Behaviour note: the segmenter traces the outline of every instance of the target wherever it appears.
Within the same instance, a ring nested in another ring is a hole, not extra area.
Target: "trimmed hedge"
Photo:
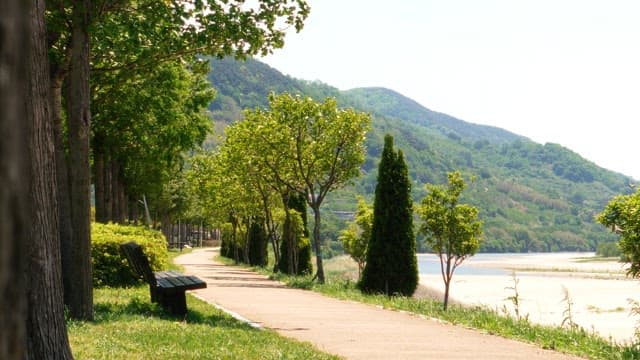
[[[126,259],[120,251],[120,245],[127,242],[133,241],[140,244],[148,258],[151,266],[154,271],[166,269],[168,261],[167,241],[161,232],[141,226],[127,226],[109,223],[110,224],[92,223],[92,260],[93,280],[94,286],[124,286],[136,284],[139,280],[134,274]]]

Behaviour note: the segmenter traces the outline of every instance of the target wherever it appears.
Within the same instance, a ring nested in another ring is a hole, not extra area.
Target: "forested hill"
[[[211,60],[210,81],[219,94],[210,108],[218,130],[230,121],[241,118],[243,108],[267,107],[267,96],[270,91],[297,93],[321,100],[329,96],[335,97],[339,104],[371,113],[373,117],[373,128],[367,139],[368,156],[363,169],[363,176],[355,181],[354,185],[332,195],[327,201],[326,209],[336,213],[355,210],[355,193],[361,193],[371,200],[375,185],[376,170],[382,148],[384,133],[390,133],[395,137],[397,145],[405,154],[413,184],[414,200],[419,201],[425,194],[424,183],[444,183],[448,171],[459,170],[475,179],[465,191],[463,200],[479,207],[481,217],[484,222],[485,240],[482,251],[560,251],[593,250],[599,241],[612,241],[616,239],[608,230],[594,222],[593,218],[615,194],[631,192],[630,178],[601,168],[558,144],[538,144],[526,138],[495,127],[472,124],[450,116],[432,111],[394,91],[382,88],[364,88],[342,91],[323,83],[298,80],[284,75],[266,65],[255,60],[240,62],[231,59]],[[328,221],[325,236],[335,237],[340,223]]]
[[[495,127],[469,123],[448,115],[430,110],[418,103],[392,90],[378,87],[376,88],[358,88],[349,90],[343,93],[352,100],[355,106],[367,110],[373,114],[381,116],[393,117],[425,126],[444,134],[453,134],[469,140],[487,140],[496,144],[512,142],[519,139],[524,140],[525,138],[502,129]]]

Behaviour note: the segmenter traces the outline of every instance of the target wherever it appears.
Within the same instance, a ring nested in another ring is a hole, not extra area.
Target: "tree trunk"
[[[105,223],[109,220],[106,218],[105,197],[105,155],[100,145],[97,145],[98,141],[94,140],[93,155],[94,153],[94,182],[95,204],[95,214],[96,222]],[[96,134],[93,139],[97,139],[101,137]]]
[[[71,249],[72,267],[72,273],[69,307],[69,314],[73,319],[93,320],[93,304],[91,260],[90,209],[90,167],[89,158],[90,118],[89,59],[89,40],[88,31],[90,0],[77,0],[73,3],[72,16],[72,43],[67,102],[70,169],[71,218],[73,233],[73,245]]]
[[[28,95],[26,101],[27,120],[30,126],[28,143],[31,169],[30,198],[27,202],[30,206],[30,223],[26,272],[28,317],[27,322],[27,359],[72,359],[66,331],[64,315],[57,200],[57,187],[53,132],[50,111],[48,59],[44,18],[44,1],[34,0],[32,10],[31,51],[29,62]]]
[[[117,220],[119,224],[125,224],[127,219],[128,211],[128,200],[125,194],[125,187],[124,183],[122,170],[120,169],[119,173],[118,182],[118,201],[119,207]]]
[[[450,284],[450,279],[449,281],[445,281],[445,289],[443,307],[444,311],[446,311],[448,307],[449,292]]]
[[[133,222],[136,225],[138,225],[140,216],[139,213],[139,205],[136,201],[135,199],[129,198],[128,201],[129,207],[128,205],[129,213],[129,220]]]
[[[320,231],[321,219],[319,205],[313,204],[315,205],[311,206],[314,213],[314,229],[313,233],[314,237],[314,244],[316,256],[316,262],[317,270],[316,276],[320,284],[324,284],[325,278],[323,266],[322,251],[321,246]]]
[[[105,155],[104,170],[104,207],[105,215],[104,213],[105,223],[112,219],[113,214],[112,211],[112,190],[111,161],[106,153]]]
[[[58,72],[51,78],[51,85],[50,102],[54,136],[55,157],[57,184],[57,194],[59,221],[59,228],[61,247],[62,272],[64,288],[64,302],[68,305],[70,301],[69,295],[71,292],[72,267],[71,250],[73,246],[73,233],[71,219],[71,209],[67,157],[65,151],[65,146],[62,113],[62,92],[63,74]]]
[[[111,164],[111,177],[110,181],[111,185],[111,214],[110,221],[116,222],[119,217],[119,212],[120,208],[119,203],[119,165],[116,160],[112,159]]]
[[[5,135],[0,143],[0,308],[2,312],[0,319],[0,359],[24,359],[26,351],[26,283],[23,276],[25,261],[25,244],[28,240],[28,197],[29,191],[27,122],[24,121],[24,85],[26,76],[25,61],[28,55],[29,14],[28,3],[21,0],[0,1],[0,68],[6,71],[0,85],[0,133]]]

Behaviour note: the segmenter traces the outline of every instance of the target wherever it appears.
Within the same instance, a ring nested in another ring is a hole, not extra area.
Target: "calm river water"
[[[538,256],[541,254],[535,254],[489,253],[480,253],[466,260],[455,270],[455,274],[464,275],[509,275],[510,271],[502,269],[474,266],[474,263],[481,262],[485,262],[498,261],[505,258],[510,258],[516,256],[521,257]],[[441,272],[439,258],[433,254],[418,254],[418,266],[420,274],[440,274]]]

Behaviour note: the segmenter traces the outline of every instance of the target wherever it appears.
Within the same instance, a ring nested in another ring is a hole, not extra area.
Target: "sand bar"
[[[640,282],[625,277],[625,267],[617,261],[596,262],[584,260],[594,254],[576,253],[551,253],[553,254],[519,255],[505,256],[498,259],[484,260],[470,259],[464,266],[506,269],[515,273],[520,304],[519,311],[521,316],[527,316],[531,321],[543,324],[560,325],[567,316],[565,311],[568,307],[565,297],[565,287],[571,303],[571,313],[573,321],[579,326],[619,342],[628,342],[632,340],[637,322],[640,318],[629,314],[631,308],[628,299],[640,300]],[[513,302],[507,298],[514,295],[514,279],[512,275],[454,275],[450,291],[452,299],[461,303],[484,305],[493,309],[515,313]],[[421,274],[420,283],[437,291],[443,291],[444,287],[441,276],[436,274]]]

